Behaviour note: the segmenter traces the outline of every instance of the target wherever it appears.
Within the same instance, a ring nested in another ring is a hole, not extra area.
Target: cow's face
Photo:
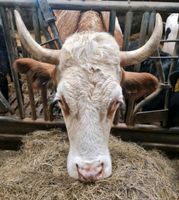
[[[74,35],[66,41],[61,51],[60,74],[57,78],[58,85],[57,87],[56,98],[59,102],[65,121],[70,142],[70,148],[68,158],[68,171],[70,176],[84,180],[95,180],[107,177],[111,174],[112,169],[111,164],[111,160],[108,148],[108,142],[109,134],[115,113],[118,107],[124,104],[123,99],[122,90],[120,85],[119,66],[119,48],[112,36],[110,36],[106,33],[85,33]]]

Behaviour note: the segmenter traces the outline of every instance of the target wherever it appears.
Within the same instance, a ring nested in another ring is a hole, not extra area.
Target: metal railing
[[[105,11],[109,11],[113,10],[123,12],[123,13],[129,11],[138,11],[142,12],[143,11],[150,11],[152,12],[154,10],[160,12],[165,12],[178,13],[179,11],[179,3],[163,2],[155,2],[139,1],[110,1],[71,1],[65,0],[67,1],[57,0],[48,0],[50,6],[54,9],[75,10],[89,10],[93,9],[94,10]],[[27,0],[29,1],[23,0],[0,0],[0,6],[11,8],[20,7],[24,8],[35,7],[35,1],[33,0]]]

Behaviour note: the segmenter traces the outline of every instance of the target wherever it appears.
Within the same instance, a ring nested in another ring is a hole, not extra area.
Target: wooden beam
[[[173,144],[179,144],[179,128],[173,129],[175,130],[169,129],[151,128],[147,128],[139,127],[141,128],[133,127],[127,127],[123,128],[119,127],[113,127],[111,131],[112,135],[119,137],[123,140],[126,141],[141,142],[150,143],[154,143]]]
[[[2,134],[0,132],[0,149],[3,150],[19,150],[22,145],[22,136],[18,135]]]
[[[168,119],[168,109],[164,109],[162,110],[145,111],[136,113],[135,119],[135,123],[142,123],[140,124],[147,123],[158,122],[167,121]]]
[[[149,126],[148,128],[138,127],[126,127],[114,126],[111,130],[111,134],[115,136],[120,138],[125,141],[129,141],[147,145],[152,147],[153,144],[160,144],[164,146],[169,149],[178,151],[179,139],[179,128],[167,129],[153,128],[153,129]],[[49,130],[53,128],[58,128],[62,130],[62,131],[66,131],[66,129],[65,125],[63,121],[52,121],[54,122],[40,120],[36,120],[34,121],[30,119],[20,120],[14,119],[7,117],[0,117],[0,133],[4,133],[0,135],[0,146],[2,149],[3,145],[11,149],[12,149],[14,144],[14,149],[19,147],[21,140],[21,136],[22,136],[30,132],[32,132],[38,130]],[[9,146],[7,146],[9,140]]]

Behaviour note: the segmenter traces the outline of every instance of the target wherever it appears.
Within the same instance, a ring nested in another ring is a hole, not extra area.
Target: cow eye
[[[115,103],[117,104],[115,105],[119,105],[120,103],[121,102],[117,100]]]
[[[62,100],[60,99],[58,99],[58,103],[61,104],[62,104]]]

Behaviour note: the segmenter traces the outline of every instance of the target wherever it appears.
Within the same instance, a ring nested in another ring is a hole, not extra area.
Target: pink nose
[[[82,167],[78,167],[80,166],[77,164],[76,164],[79,177],[79,180],[87,182],[92,182],[100,179],[101,177],[102,179],[103,173],[103,163],[98,163],[98,165],[92,164],[86,164]]]

